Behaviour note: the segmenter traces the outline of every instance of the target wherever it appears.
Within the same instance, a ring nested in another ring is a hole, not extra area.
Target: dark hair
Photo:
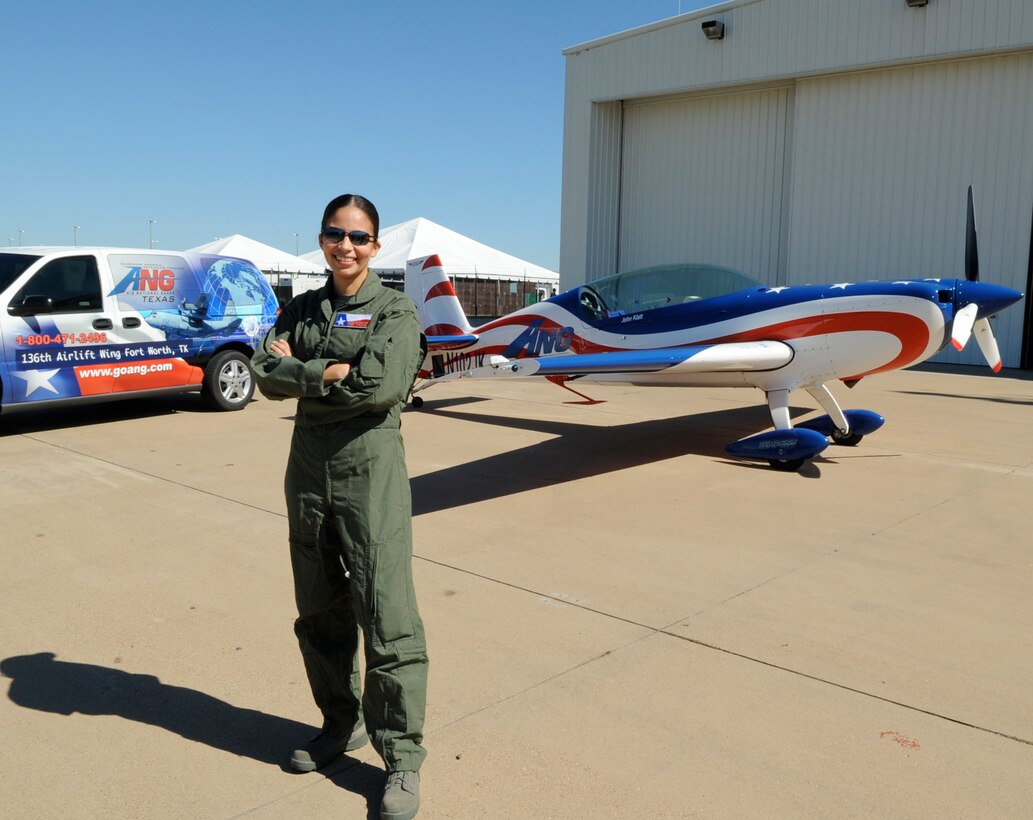
[[[379,235],[379,214],[372,202],[359,194],[344,194],[336,197],[329,202],[324,211],[321,224],[321,231],[326,228],[330,220],[337,211],[344,207],[353,206],[362,211],[371,221],[373,228],[373,240],[377,239]]]

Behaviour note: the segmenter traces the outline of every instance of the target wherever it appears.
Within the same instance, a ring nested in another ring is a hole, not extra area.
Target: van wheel
[[[225,350],[215,355],[206,365],[201,394],[204,401],[215,409],[223,411],[239,410],[248,404],[254,394],[254,380],[248,357],[237,350]]]

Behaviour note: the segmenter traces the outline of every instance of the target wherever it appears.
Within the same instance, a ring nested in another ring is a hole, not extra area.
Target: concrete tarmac
[[[834,391],[845,406],[875,409],[888,423],[855,448],[832,447],[797,474],[725,458],[725,443],[771,426],[759,391],[586,387],[594,405],[550,384],[476,382],[435,386],[421,411],[406,410],[403,427],[414,493],[415,576],[432,658],[420,818],[916,818],[1033,816],[1033,542],[1033,383],[1022,374],[919,370],[880,375]],[[3,571],[0,575],[0,815],[6,818],[377,818],[382,765],[369,746],[318,773],[299,775],[286,770],[287,753],[318,724],[292,631],[293,607],[282,484],[293,406],[259,399],[239,413],[207,413],[195,395],[5,417],[0,424]],[[815,413],[808,396],[794,394],[794,418]]]

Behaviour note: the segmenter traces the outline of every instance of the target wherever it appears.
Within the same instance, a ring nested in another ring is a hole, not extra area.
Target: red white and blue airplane
[[[988,318],[1022,298],[1015,290],[979,281],[972,197],[969,189],[965,279],[927,279],[768,287],[741,273],[710,265],[669,265],[628,272],[596,280],[474,328],[470,325],[437,254],[408,262],[405,289],[418,306],[429,349],[413,394],[414,407],[423,405],[419,392],[436,383],[465,378],[544,378],[572,391],[571,382],[690,387],[755,387],[765,392],[774,428],[726,445],[728,455],[769,462],[775,469],[796,470],[832,443],[851,446],[883,425],[884,418],[869,410],[842,410],[827,384],[838,379],[851,387],[864,376],[922,363],[949,343],[961,351],[973,333],[991,369],[999,372],[1002,360]],[[793,426],[789,410],[789,395],[802,387],[827,413]]]

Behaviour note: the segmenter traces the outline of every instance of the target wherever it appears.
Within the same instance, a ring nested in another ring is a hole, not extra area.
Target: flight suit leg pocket
[[[406,545],[391,542],[372,545],[372,586],[370,598],[372,626],[379,640],[384,644],[412,637],[416,632],[415,624],[417,620],[414,591],[411,573],[410,551]]]

